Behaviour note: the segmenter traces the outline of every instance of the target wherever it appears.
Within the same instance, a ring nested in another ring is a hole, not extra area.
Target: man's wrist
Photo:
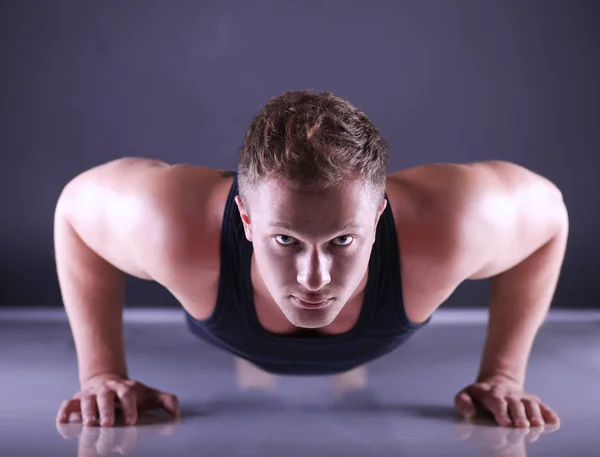
[[[486,382],[497,381],[506,382],[512,384],[521,388],[524,388],[524,380],[521,380],[512,374],[500,371],[490,371],[486,372],[481,372],[477,377],[477,382]]]
[[[127,374],[123,372],[111,371],[102,371],[98,372],[86,377],[85,379],[80,381],[80,385],[83,386],[90,383],[90,382],[94,382],[100,379],[104,380],[111,379],[128,379]]]

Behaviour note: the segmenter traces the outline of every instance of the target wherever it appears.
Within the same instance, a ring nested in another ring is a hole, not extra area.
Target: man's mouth
[[[326,299],[318,302],[312,301],[305,301],[295,296],[293,296],[293,298],[297,306],[298,306],[305,309],[319,309],[328,306],[328,305],[331,300],[332,299]]]

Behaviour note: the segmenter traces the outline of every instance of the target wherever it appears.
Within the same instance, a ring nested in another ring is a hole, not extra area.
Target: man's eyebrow
[[[268,228],[281,228],[290,231],[294,231],[294,229],[291,224],[290,224],[283,222],[274,222],[270,224],[269,223]],[[340,232],[348,230],[355,230],[360,229],[360,225],[356,223],[352,222],[349,222],[342,227],[338,230],[335,232]]]

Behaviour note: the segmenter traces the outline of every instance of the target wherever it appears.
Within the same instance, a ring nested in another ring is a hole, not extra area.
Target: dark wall
[[[122,156],[141,156],[234,169],[239,146],[249,120],[270,97],[291,89],[331,91],[362,107],[378,126],[391,147],[391,171],[430,162],[462,162],[493,159],[512,160],[550,178],[562,189],[571,214],[571,238],[554,307],[593,307],[600,303],[600,263],[595,258],[600,250],[600,185],[597,178],[600,165],[600,1],[397,1],[171,1],[45,1],[5,0],[0,3],[0,153],[0,306],[61,306],[61,299],[54,266],[52,228],[54,204],[63,185],[80,171]],[[130,306],[177,305],[169,293],[156,284],[131,279],[126,300]],[[487,281],[466,282],[445,306],[487,306]]]

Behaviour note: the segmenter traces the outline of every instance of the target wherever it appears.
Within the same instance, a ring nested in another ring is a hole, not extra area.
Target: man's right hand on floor
[[[177,396],[147,386],[137,381],[125,378],[117,374],[103,373],[89,379],[81,386],[81,390],[70,399],[63,402],[58,412],[57,419],[58,423],[81,422],[88,426],[98,425],[112,427],[115,423],[116,412],[120,410],[124,420],[125,425],[134,425],[137,421],[139,414],[147,411],[161,408],[174,417],[178,417],[180,413]]]

